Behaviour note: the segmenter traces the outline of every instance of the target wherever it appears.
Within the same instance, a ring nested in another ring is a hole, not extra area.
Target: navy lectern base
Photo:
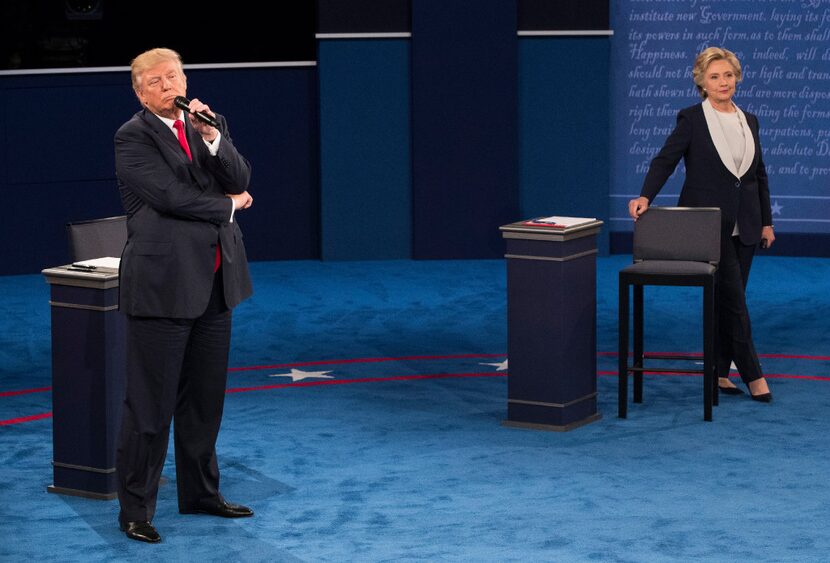
[[[118,271],[102,268],[88,272],[64,266],[42,270],[51,289],[53,438],[53,484],[47,487],[48,492],[110,501],[116,497],[115,453],[125,386],[126,358],[125,354],[126,328],[125,316],[118,311]]]
[[[500,227],[506,243],[508,307],[508,402],[506,426],[544,430],[567,431],[601,419],[597,409],[596,362],[596,237],[603,222],[590,219],[578,225],[562,228],[529,225],[525,221]]]
[[[63,487],[58,487],[53,485],[49,485],[46,490],[50,493],[71,496],[75,496],[97,500],[113,500],[117,497],[117,493],[97,493],[93,491],[87,490],[72,489]],[[116,487],[113,483],[112,488]]]
[[[599,412],[586,418],[564,425],[557,425],[515,421],[508,419],[502,422],[502,425],[506,427],[527,429],[560,432],[566,432],[591,423],[603,418]]]

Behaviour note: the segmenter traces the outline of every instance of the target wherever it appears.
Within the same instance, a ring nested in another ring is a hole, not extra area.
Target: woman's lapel
[[[740,108],[736,107],[736,109],[740,117],[745,139],[745,150],[742,162],[740,167],[738,176],[741,177],[748,171],[754,161],[755,153],[755,142],[754,135],[749,126],[745,115]]]
[[[724,165],[736,178],[741,178],[735,166],[727,141],[721,127],[715,110],[707,98],[701,103],[703,110],[707,125],[711,138],[721,160]]]

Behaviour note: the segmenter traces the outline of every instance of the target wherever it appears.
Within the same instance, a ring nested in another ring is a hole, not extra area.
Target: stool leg
[[[618,414],[619,418],[627,418],[628,383],[628,340],[629,318],[629,290],[628,285],[620,275],[619,289],[618,330]]]
[[[712,290],[713,296],[713,309],[712,328],[714,341],[713,350],[713,363],[712,367],[713,373],[713,406],[719,406],[719,389],[718,380],[719,376],[718,367],[719,350],[720,346],[719,327],[719,303],[717,291],[716,275],[714,278],[714,285]]]
[[[704,421],[712,421],[712,411],[714,390],[713,375],[715,371],[713,363],[715,363],[714,352],[713,318],[714,308],[714,296],[713,285],[711,281],[707,281],[703,288],[703,310],[703,319],[704,375]]]
[[[634,285],[633,290],[633,311],[634,323],[633,346],[633,365],[636,367],[644,367],[644,307],[643,292],[644,290],[642,285]],[[643,403],[643,372],[637,370],[634,374],[634,385],[633,402],[638,403]]]

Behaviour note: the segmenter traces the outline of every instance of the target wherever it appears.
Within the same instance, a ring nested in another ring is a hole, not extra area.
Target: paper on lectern
[[[557,216],[548,216],[550,217],[545,217],[534,219],[528,222],[530,224],[536,224],[544,226],[551,226],[559,228],[564,228],[582,225],[596,221],[596,218],[575,217]]]
[[[99,258],[75,262],[71,266],[82,267],[107,268],[118,270],[120,262],[120,258],[114,257],[103,257]]]

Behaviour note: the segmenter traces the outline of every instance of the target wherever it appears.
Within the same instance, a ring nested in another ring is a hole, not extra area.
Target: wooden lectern
[[[46,488],[49,492],[107,500],[116,498],[115,453],[125,389],[126,365],[125,351],[126,325],[124,315],[118,311],[118,294],[119,278],[117,269],[103,268],[80,270],[68,265],[42,270],[50,289],[51,316],[53,429],[53,484]]]
[[[558,225],[553,222],[523,221],[499,227],[506,242],[508,309],[508,404],[506,426],[559,431],[567,431],[602,418],[597,409],[596,364],[596,241],[602,222],[596,219],[560,218],[565,225]]]

